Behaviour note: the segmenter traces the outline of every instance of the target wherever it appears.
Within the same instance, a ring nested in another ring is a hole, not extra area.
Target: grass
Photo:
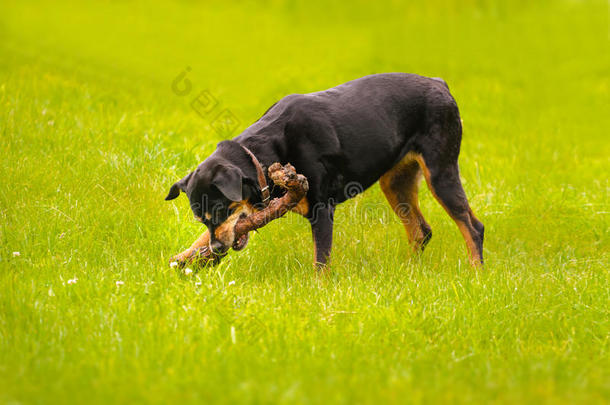
[[[258,403],[469,403],[601,403],[610,401],[609,131],[610,51],[607,2],[427,2],[421,5],[298,2],[178,3],[125,1],[76,3],[4,0],[0,17],[0,242],[0,401],[6,403],[164,403],[171,402]],[[406,237],[377,186],[338,208],[332,274],[326,279],[315,276],[310,265],[313,250],[307,222],[295,215],[267,226],[247,247],[218,266],[187,276],[167,267],[167,258],[188,245],[201,231],[183,197],[170,204],[162,200],[170,185],[210,154],[219,140],[236,135],[283,94],[321,90],[372,72],[402,71],[446,78],[460,106],[465,126],[460,168],[470,203],[486,227],[485,270],[471,270],[458,229],[422,186],[422,209],[435,235],[422,256],[410,257]],[[214,114],[199,116],[190,102],[205,89],[219,102]],[[225,107],[240,121],[234,133],[213,130],[214,115]],[[180,97],[170,90],[173,80],[188,67],[192,92]]]

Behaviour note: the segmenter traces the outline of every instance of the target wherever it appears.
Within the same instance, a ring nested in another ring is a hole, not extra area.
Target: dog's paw
[[[188,265],[200,265],[198,266],[214,265],[218,264],[224,255],[220,255],[212,254],[207,246],[205,246],[200,248],[178,254],[172,257],[169,262],[169,266],[173,268],[183,268]]]
[[[169,266],[172,268],[176,268],[174,267],[180,268],[184,267],[189,261],[189,256],[182,253],[172,257],[169,261]]]

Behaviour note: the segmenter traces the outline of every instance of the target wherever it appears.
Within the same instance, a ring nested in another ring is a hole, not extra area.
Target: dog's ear
[[[224,166],[219,169],[214,176],[212,183],[225,197],[232,201],[239,201],[243,200],[243,176],[241,170],[234,166]]]
[[[165,198],[166,201],[175,199],[179,196],[181,191],[185,191],[188,181],[192,175],[192,173],[191,173],[186,176],[172,185],[168,194]]]
[[[181,190],[178,184],[179,183],[174,183],[171,187],[169,192],[167,196],[165,198],[166,201],[175,199],[176,198],[180,195]]]

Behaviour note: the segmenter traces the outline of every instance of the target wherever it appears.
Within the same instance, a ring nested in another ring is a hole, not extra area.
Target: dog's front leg
[[[334,206],[323,205],[315,207],[309,219],[311,224],[314,244],[314,265],[319,269],[325,268],[329,263],[331,254],[334,214]]]
[[[193,255],[201,248],[209,245],[210,238],[209,231],[206,230],[189,248],[182,252],[174,256],[170,259],[170,263],[176,262],[180,265],[183,265],[189,262],[193,259]]]

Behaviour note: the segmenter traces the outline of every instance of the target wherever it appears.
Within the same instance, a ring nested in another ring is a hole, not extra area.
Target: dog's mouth
[[[247,233],[237,238],[239,239],[235,240],[232,246],[232,249],[236,251],[243,250],[241,249],[245,248],[248,243],[249,238],[249,234]]]

